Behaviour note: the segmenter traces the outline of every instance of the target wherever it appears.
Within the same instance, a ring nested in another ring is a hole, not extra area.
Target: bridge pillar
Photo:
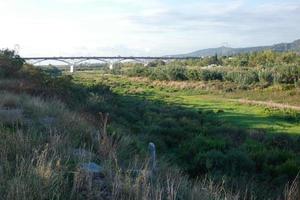
[[[114,66],[114,63],[111,61],[109,65],[109,69],[112,70]]]
[[[73,73],[74,71],[74,65],[70,65],[70,73]]]

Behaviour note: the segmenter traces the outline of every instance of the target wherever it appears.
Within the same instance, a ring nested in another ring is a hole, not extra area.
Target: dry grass
[[[0,152],[1,168],[2,173],[0,174],[1,186],[0,192],[3,199],[49,199],[49,197],[58,198],[62,197],[64,194],[64,189],[68,182],[68,180],[64,177],[67,171],[62,168],[66,166],[61,165],[61,159],[65,157],[60,154],[62,153],[53,150],[54,148],[47,144],[40,143],[38,146],[34,145],[32,136],[20,130],[16,132],[5,131],[0,131],[1,137],[1,148]]]
[[[0,125],[1,123],[4,124],[16,124],[22,121],[23,119],[23,111],[20,109],[0,109]]]
[[[205,83],[197,81],[166,81],[150,80],[149,78],[139,77],[128,77],[129,80],[136,82],[146,83],[148,85],[156,87],[160,87],[177,89],[181,90],[188,89],[204,89],[207,87]]]
[[[240,103],[252,105],[259,105],[271,108],[284,109],[289,109],[293,110],[300,111],[300,107],[298,106],[293,106],[285,104],[277,103],[269,101],[265,102],[267,101],[258,101],[245,99],[241,99],[235,100],[234,99],[231,101],[236,101]]]
[[[0,107],[10,109],[17,108],[19,105],[20,97],[7,92],[4,92],[0,93],[1,98],[0,99]]]
[[[94,128],[78,115],[69,111],[62,103],[55,101],[46,101],[26,95],[19,95],[3,92],[2,91],[0,101],[0,175],[0,199],[68,199],[72,189],[72,175],[79,161],[72,158],[72,149],[82,146],[92,146],[88,143],[92,140],[90,132]],[[41,119],[49,117],[50,116],[55,119],[53,123],[49,125],[42,123]],[[16,119],[18,122],[18,126],[14,126]],[[31,124],[26,122],[31,120]]]
[[[219,186],[208,180],[200,181],[191,181],[184,175],[180,171],[173,168],[163,169],[154,176],[149,174],[149,170],[146,164],[140,168],[135,168],[123,169],[109,166],[108,169],[112,170],[110,180],[110,184],[112,188],[112,199],[119,199],[123,200],[127,199],[138,200],[143,199],[160,200],[164,199],[169,200],[183,199],[200,200],[205,200],[212,199],[216,200],[227,199],[240,199],[238,195],[233,195],[225,190],[224,186]]]
[[[300,192],[299,177],[299,173],[297,176],[291,184],[287,184],[286,188],[285,189],[284,196],[284,200],[299,200],[300,198]]]
[[[149,78],[141,77],[126,77],[131,81],[139,83],[143,83],[149,86],[157,87],[162,88],[170,88],[178,90],[183,90],[208,91],[213,92],[211,91],[218,92],[224,90],[228,88],[235,89],[237,88],[237,85],[233,83],[228,82],[214,81],[207,82],[201,81],[176,81],[156,80],[150,80]]]

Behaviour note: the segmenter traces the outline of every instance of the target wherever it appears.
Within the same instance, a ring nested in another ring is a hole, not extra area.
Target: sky
[[[168,55],[191,52],[196,50],[221,46],[240,47],[266,45],[283,42],[291,42],[300,38],[300,0],[185,0],[25,0],[0,0],[0,16],[1,20],[0,41],[0,49],[6,48],[15,49],[23,56],[152,56]]]

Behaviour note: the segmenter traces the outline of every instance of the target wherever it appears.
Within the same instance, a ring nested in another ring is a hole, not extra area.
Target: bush
[[[192,80],[197,81],[201,80],[201,79],[200,75],[201,71],[200,69],[189,69],[188,71],[187,69],[186,78],[187,76],[188,80]]]
[[[283,65],[275,67],[275,78],[274,76],[275,82],[280,83],[291,84],[295,84],[299,81],[300,77],[300,66],[294,65]]]
[[[223,80],[223,76],[221,72],[214,70],[201,70],[200,75],[200,80],[207,81],[214,80],[218,80],[222,81]]]
[[[272,72],[270,71],[272,70],[266,69],[262,69],[258,71],[258,78],[260,82],[262,82],[269,83],[269,84],[273,83],[274,79],[274,76]]]
[[[224,167],[226,158],[224,154],[220,151],[213,150],[206,153],[206,167],[208,171],[221,171]]]
[[[187,69],[185,67],[179,66],[169,66],[171,67],[167,67],[166,69],[168,80],[177,81],[175,80],[180,81],[187,80],[187,75],[186,77]]]
[[[127,69],[129,70],[125,73],[129,76],[136,76],[141,77],[150,75],[149,74],[149,69],[148,67],[140,66],[133,66],[135,67],[131,67],[130,69]]]
[[[246,71],[244,70],[235,70],[237,71],[233,71],[226,73],[225,78],[225,80],[237,83],[243,85],[248,85],[253,84],[259,82],[259,78],[257,72],[253,70]]]
[[[241,151],[237,150],[233,150],[229,152],[228,152],[227,156],[226,161],[227,170],[226,171],[234,175],[239,175],[253,172],[255,168],[255,164],[247,154]]]
[[[186,77],[188,80],[203,81],[218,80],[222,81],[223,79],[223,72],[221,71],[206,69],[187,69],[186,72]]]
[[[211,69],[207,68],[203,69],[194,67],[194,68],[183,67],[186,66],[193,66],[200,65],[196,67],[207,65],[209,64],[209,60],[214,59],[216,60],[216,57],[210,57],[196,61],[191,60],[185,61],[175,61],[169,64],[158,64],[153,67],[148,68],[140,66],[133,67],[126,72],[130,76],[138,76],[149,77],[154,80],[164,80],[181,81],[185,80],[204,81],[211,81],[215,80],[224,81],[229,81],[238,84],[243,88],[258,83],[267,84],[266,86],[276,83],[283,84],[293,84],[298,88],[300,84],[300,58],[297,54],[291,53],[277,53],[269,51],[264,52],[247,54],[242,54],[237,56],[226,58],[228,57],[219,58],[227,67]]]
[[[279,150],[273,150],[272,152],[268,152],[268,154],[266,154],[266,163],[269,165],[274,165],[274,166],[282,163],[286,161],[291,155],[287,152],[282,152]]]
[[[3,50],[0,50],[0,77],[2,73],[2,76],[11,76],[13,75],[21,69],[25,61],[18,55],[15,54],[15,52],[7,49]]]
[[[164,66],[166,63],[164,61],[160,60],[155,60],[150,62],[146,65],[149,67],[155,67]]]
[[[43,70],[43,72],[52,77],[58,77],[62,75],[62,71],[56,67],[54,66],[50,66],[52,67],[49,67]]]
[[[289,176],[289,178],[292,178],[296,176],[300,169],[299,165],[300,163],[294,160],[290,159],[280,165],[276,167],[275,168],[275,169],[278,175],[279,174],[283,174]]]
[[[149,72],[145,73],[145,76],[149,76],[151,79],[156,80],[162,80],[179,81],[188,80],[187,75],[187,70],[185,67],[177,66],[164,66],[160,67],[152,68]]]
[[[149,77],[150,79],[155,80],[168,80],[166,69],[165,67],[157,67],[152,69],[150,74]]]

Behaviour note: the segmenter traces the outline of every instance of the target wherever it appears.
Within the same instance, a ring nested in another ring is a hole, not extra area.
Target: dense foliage
[[[15,52],[7,49],[3,50],[0,50],[0,77],[3,76],[11,76],[13,75],[20,70],[24,63],[24,60],[17,55],[16,54]]]
[[[270,51],[265,51],[261,52],[248,53],[232,56],[224,56],[220,57],[216,56],[210,57],[206,57],[199,59],[195,59],[185,60],[179,61],[179,60],[172,62],[179,64],[183,66],[197,66],[201,67],[211,65],[221,65],[225,66],[244,67],[271,67],[275,65],[288,64],[293,64],[300,65],[300,58],[299,54],[292,52],[284,52],[282,53]]]
[[[299,86],[300,74],[300,56],[294,53],[277,53],[268,51],[266,52],[256,53],[239,55],[234,57],[225,57],[219,58],[216,56],[209,58],[205,58],[197,60],[179,61],[175,61],[168,64],[159,65],[156,67],[143,66],[139,65],[127,68],[127,70],[123,70],[123,73],[129,76],[145,76],[155,80],[173,80],[180,81],[184,80],[199,81],[211,81],[213,80],[233,82],[240,85],[246,85],[261,84],[265,85],[280,84],[294,84],[295,86]]]
[[[295,86],[299,86],[300,74],[300,64],[299,66],[291,64],[291,65],[286,64],[284,65],[276,66],[268,68],[249,68],[225,67],[203,68],[189,68],[178,66],[174,66],[170,65],[153,68],[142,67],[140,66],[131,68],[124,72],[127,76],[143,76],[148,77],[154,80],[158,80],[181,81],[185,80],[196,81],[212,81],[216,80],[221,81],[227,81],[242,85],[265,84],[269,85],[278,84],[294,84]]]

